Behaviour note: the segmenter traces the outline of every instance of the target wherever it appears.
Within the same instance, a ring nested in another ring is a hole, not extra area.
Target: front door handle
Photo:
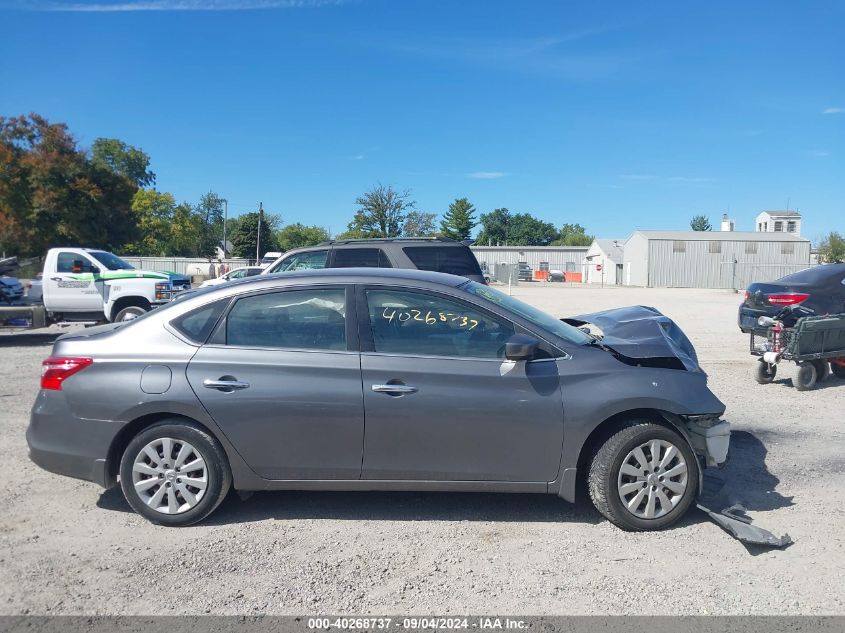
[[[203,386],[207,388],[219,390],[225,392],[232,392],[232,391],[245,389],[250,387],[250,384],[245,382],[239,381],[233,378],[227,377],[220,377],[222,378],[217,380],[207,379],[203,380]]]
[[[371,388],[373,392],[380,393],[386,393],[390,395],[401,395],[412,394],[418,392],[418,388],[413,386],[401,384],[373,384]]]

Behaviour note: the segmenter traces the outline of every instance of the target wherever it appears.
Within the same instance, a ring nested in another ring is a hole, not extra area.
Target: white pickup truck
[[[173,276],[167,273],[137,270],[112,253],[94,249],[66,247],[50,249],[47,254],[42,275],[44,308],[46,309],[48,322],[61,321],[122,321],[134,318],[150,310],[154,307],[169,302],[175,293],[191,286],[184,277],[174,282]]]

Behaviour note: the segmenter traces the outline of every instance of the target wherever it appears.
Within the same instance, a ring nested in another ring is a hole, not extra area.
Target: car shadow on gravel
[[[243,501],[233,492],[212,515],[203,521],[203,525],[221,525],[273,519],[280,520],[315,519],[349,520],[420,521],[570,522],[596,524],[603,520],[586,498],[571,504],[553,495],[527,494],[404,492],[264,491],[255,493]],[[119,487],[102,492],[96,506],[106,510],[132,512]]]
[[[440,521],[546,522],[597,524],[605,520],[591,505],[584,484],[580,482],[577,501],[572,505],[553,495],[431,492],[366,492],[288,491],[257,492],[242,501],[236,493],[231,493],[220,507],[209,517],[203,521],[203,525],[223,525],[266,520],[328,519],[335,520]],[[699,502],[716,511],[741,503],[749,512],[773,510],[793,505],[792,498],[781,495],[775,490],[780,480],[766,468],[767,449],[759,437],[765,437],[766,431],[736,431],[732,433],[729,463],[720,470],[707,470],[704,489]],[[102,509],[121,512],[133,512],[117,486],[102,493],[96,505]],[[691,511],[674,526],[684,527],[710,521],[702,512]],[[767,549],[745,546],[751,554],[758,554]]]

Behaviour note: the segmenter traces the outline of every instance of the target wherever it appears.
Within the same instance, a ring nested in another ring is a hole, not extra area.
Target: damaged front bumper
[[[695,453],[702,458],[704,467],[713,467],[722,465],[727,461],[730,439],[730,424],[716,415],[693,415],[689,416],[681,416],[681,421],[687,433],[687,437]]]

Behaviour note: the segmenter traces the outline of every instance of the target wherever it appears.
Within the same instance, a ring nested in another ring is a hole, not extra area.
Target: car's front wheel
[[[135,511],[154,523],[170,526],[186,526],[202,520],[215,510],[225,497],[231,485],[231,475],[225,453],[219,442],[200,426],[185,420],[175,419],[161,421],[143,430],[131,440],[123,453],[120,465],[120,483],[124,496]]]
[[[685,439],[674,430],[643,420],[633,422],[607,439],[593,456],[588,475],[588,489],[593,503],[602,515],[622,529],[633,531],[654,530],[669,526],[686,513],[697,495],[699,482],[699,472],[695,456]]]

